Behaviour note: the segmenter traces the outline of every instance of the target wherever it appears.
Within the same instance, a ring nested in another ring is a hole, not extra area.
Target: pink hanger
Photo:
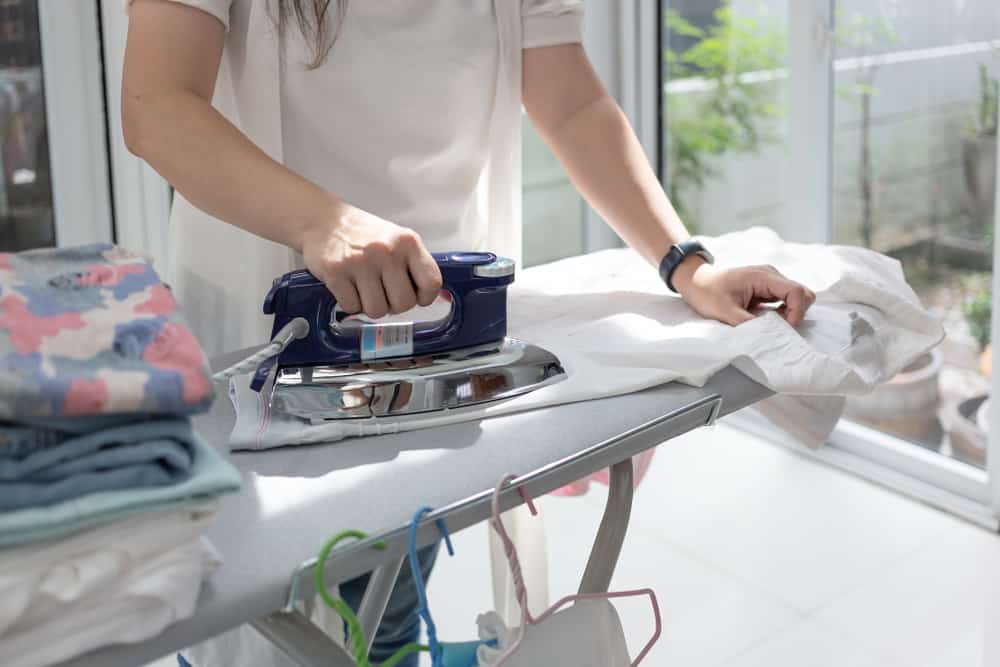
[[[559,600],[535,619],[528,608],[526,588],[516,549],[503,524],[499,508],[499,499],[500,493],[505,484],[516,477],[509,473],[501,478],[494,490],[492,498],[492,516],[490,523],[501,539],[511,572],[516,598],[521,610],[521,621],[516,640],[501,655],[495,666],[500,667],[517,649],[523,640],[527,625],[536,625],[542,623],[564,606],[572,602],[595,599],[609,599],[642,596],[649,596],[655,619],[655,627],[654,634],[631,664],[631,667],[637,667],[659,639],[662,631],[662,622],[656,593],[650,588],[614,592],[570,595]],[[528,505],[533,516],[538,512],[533,502],[523,487],[518,487],[518,492]]]

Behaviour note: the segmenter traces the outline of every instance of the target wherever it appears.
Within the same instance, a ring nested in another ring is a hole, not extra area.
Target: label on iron
[[[411,355],[413,351],[413,322],[401,322],[399,323],[373,324],[363,324],[361,340],[361,359],[365,361],[376,359]]]

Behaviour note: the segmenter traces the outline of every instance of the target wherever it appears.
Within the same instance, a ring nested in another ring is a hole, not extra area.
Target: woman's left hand
[[[816,296],[811,290],[786,278],[772,266],[754,266],[724,269],[708,264],[699,257],[691,257],[678,266],[672,278],[673,285],[689,305],[703,317],[711,318],[732,325],[737,325],[754,318],[753,310],[763,304],[780,302],[777,312],[792,326],[797,326],[803,319],[808,308],[815,302]]]

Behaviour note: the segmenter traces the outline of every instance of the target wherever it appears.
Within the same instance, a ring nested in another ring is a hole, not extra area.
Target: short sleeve
[[[234,0],[171,0],[171,1],[204,11],[219,20],[224,26],[227,31],[229,30],[229,22],[230,8]],[[124,0],[125,8],[127,12],[135,0]]]
[[[583,42],[584,0],[522,0],[522,48],[531,48]]]

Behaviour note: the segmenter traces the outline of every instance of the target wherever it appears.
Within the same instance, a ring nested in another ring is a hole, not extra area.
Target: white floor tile
[[[618,589],[651,586],[657,591],[664,616],[664,636],[644,664],[712,667],[1000,667],[1000,538],[873,486],[726,427],[691,434],[662,448],[636,497],[629,534],[612,587]],[[442,556],[430,586],[431,604],[443,637],[457,639],[474,634],[474,617],[492,604],[485,524],[456,535],[457,558]],[[604,489],[596,486],[586,497],[570,499],[547,497],[539,500],[548,540],[551,599],[576,590],[603,509]],[[633,655],[647,640],[653,624],[645,601],[617,602]]]
[[[838,628],[813,620],[805,620],[757,645],[735,658],[723,663],[723,667],[902,667],[870,652],[853,641]]]
[[[659,537],[687,551],[695,557],[767,591],[806,613],[814,609],[895,561],[936,539],[952,520],[894,494],[724,426],[695,432],[659,448],[647,481],[638,492],[631,531]]]
[[[742,652],[765,637],[798,620],[798,614],[791,608],[728,576],[671,549],[663,549],[657,542],[633,535],[625,550],[613,582],[614,589],[629,589],[650,585],[657,593],[663,613],[664,636],[649,657],[650,665],[684,665],[688,667],[713,667]],[[619,606],[634,654],[647,641],[650,624],[644,607],[633,602]]]
[[[836,626],[883,655],[891,657],[911,667],[992,667],[1000,663],[1000,538],[977,528],[956,522],[951,530],[938,542],[883,573],[875,580],[836,600],[817,614],[817,618]]]

